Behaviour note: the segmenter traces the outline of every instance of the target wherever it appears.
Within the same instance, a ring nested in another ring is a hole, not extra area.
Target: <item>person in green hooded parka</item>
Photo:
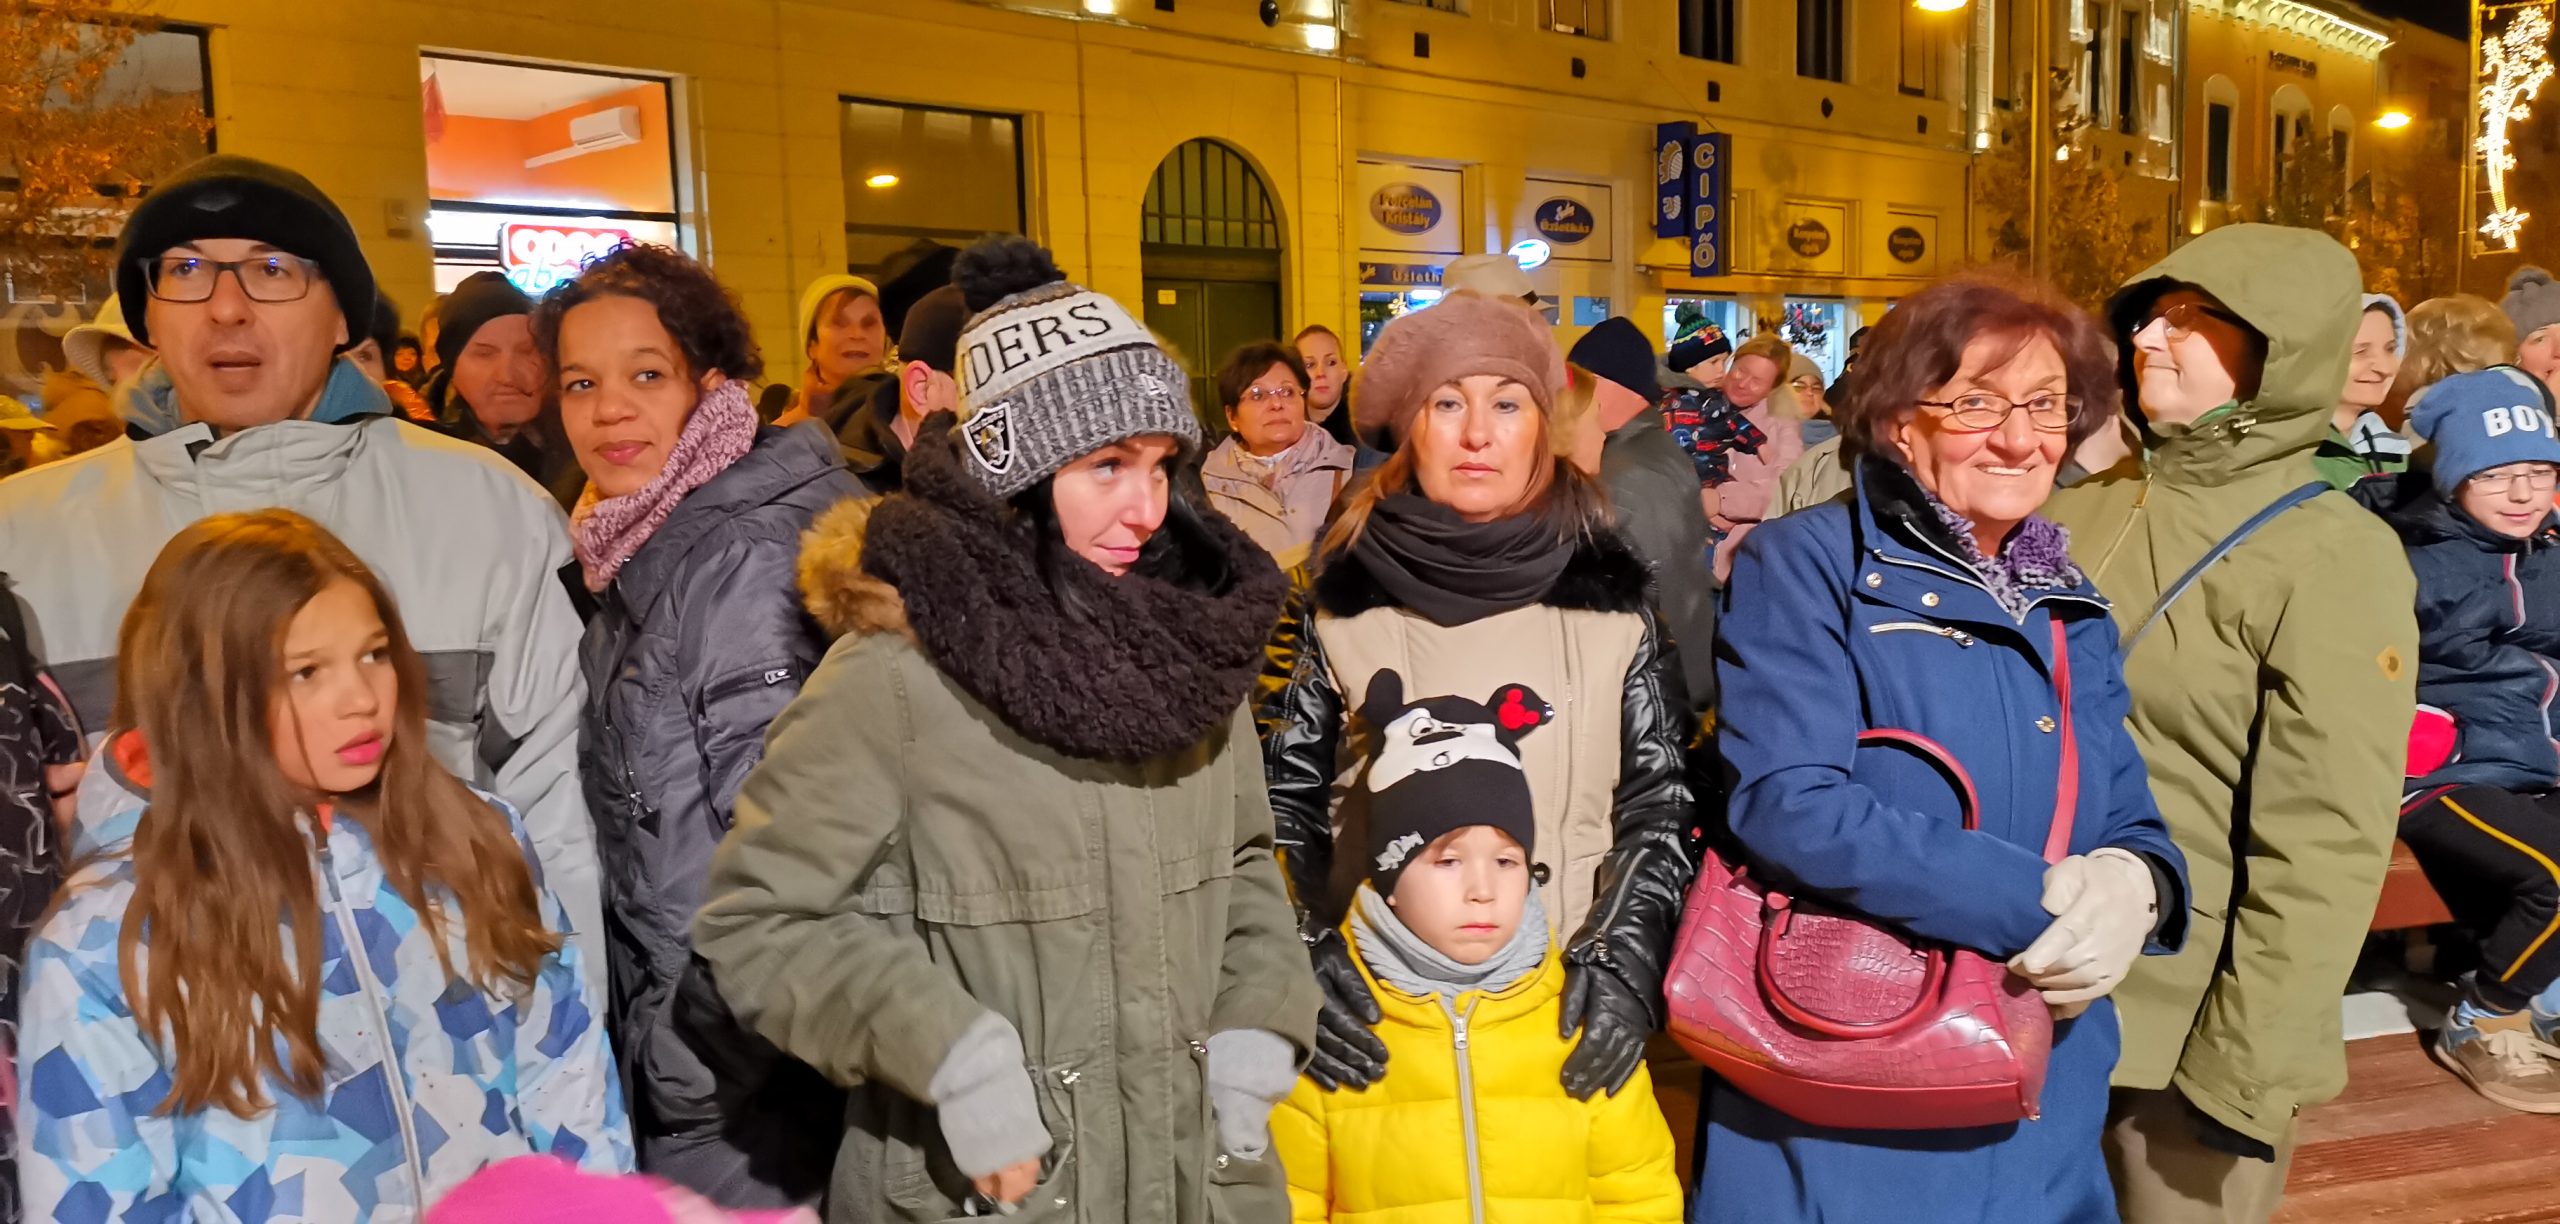
[[[2318,231],[2250,224],[2210,231],[2130,280],[2108,307],[2143,451],[2055,495],[2046,512],[2071,530],[2074,557],[2110,600],[2125,638],[2132,729],[2161,811],[2191,870],[2192,927],[2182,953],[2138,961],[2115,996],[2124,1031],[2107,1152],[2127,1222],[2266,1220],[2279,1203],[2299,1109],[2333,1098],[2345,1082],[2339,999],[2373,911],[2394,835],[2416,670],[2414,579],[2390,530],[2344,495],[2325,492],[2275,516],[2202,576],[2146,634],[2136,634],[2182,574],[2257,513],[2317,479],[2311,457],[2328,432],[2363,306],[2355,257]]]

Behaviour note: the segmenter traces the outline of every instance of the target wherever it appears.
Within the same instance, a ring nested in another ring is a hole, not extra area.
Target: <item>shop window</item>
[[[1838,299],[1786,298],[1779,333],[1795,351],[1809,357],[1821,371],[1826,384],[1836,381],[1846,358],[1846,348],[1854,316],[1847,302]]]
[[[575,275],[584,262],[622,242],[644,242],[681,248],[670,85],[662,78],[543,67],[451,56],[423,56],[420,61],[430,203],[427,225],[434,249],[436,289],[447,293],[476,271],[499,270],[526,292],[540,294]]]
[[[1735,63],[1737,46],[1735,0],[1681,0],[1679,11],[1680,53],[1689,57],[1730,64]]]
[[[1902,21],[1899,90],[1903,95],[1935,99],[1942,97],[1945,56],[1950,37],[1951,19],[1948,15],[1921,10],[1916,5],[1904,4],[1899,7]]]
[[[1673,297],[1665,301],[1661,341],[1665,350],[1710,328],[1718,330],[1737,346],[1750,334],[1751,316],[1738,299],[1727,297]]]
[[[1836,82],[1845,81],[1845,0],[1797,0],[1797,72],[1800,76]]]
[[[848,270],[876,277],[898,263],[922,261],[915,254],[934,255],[927,247],[962,248],[985,236],[1024,232],[1025,207],[1021,118],[1015,115],[915,106],[859,99],[842,99],[841,134]]]
[[[1608,21],[1610,0],[1540,0],[1543,26],[1554,32],[1604,40],[1609,37]]]
[[[127,209],[157,179],[212,150],[212,131],[205,34],[189,27],[106,27],[39,7],[18,36],[44,39],[49,50],[24,57],[27,73],[56,71],[94,84],[43,90],[41,111],[13,118],[11,129],[21,143],[0,144],[0,254],[0,394],[37,404],[46,372],[67,367],[59,337],[94,316],[112,290],[115,248]]]

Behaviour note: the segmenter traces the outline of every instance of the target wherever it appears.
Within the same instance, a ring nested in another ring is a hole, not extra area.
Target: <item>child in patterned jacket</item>
[[[80,842],[93,848],[27,950],[19,1044],[21,1187],[28,1219],[407,1221],[483,1166],[528,1152],[557,1155],[595,1172],[627,1172],[632,1160],[617,1075],[558,900],[548,889],[516,813],[441,769],[426,752],[424,666],[382,584],[340,541],[301,515],[273,510],[208,518],[177,534],[153,565],[120,630],[116,719],[82,786]]]

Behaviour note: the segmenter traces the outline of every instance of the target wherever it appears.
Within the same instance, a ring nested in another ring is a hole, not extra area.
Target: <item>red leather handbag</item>
[[[1745,1095],[1803,1122],[1831,1128],[1913,1130],[1997,1125],[2036,1118],[2053,1031],[2050,1008],[2027,982],[1981,954],[1922,940],[1856,914],[1841,912],[1768,886],[1711,850],[1686,902],[1667,986],[1670,1033],[1687,1051]],[[2062,750],[2057,805],[2044,855],[2052,863],[2067,855],[2076,805],[2078,767],[2065,628],[2055,620],[2053,638]],[[1962,764],[1937,742],[1905,729],[1872,729],[1859,735],[1859,745],[1888,745],[1916,752],[1942,771],[1959,796],[1965,830],[1978,828],[1978,794]]]

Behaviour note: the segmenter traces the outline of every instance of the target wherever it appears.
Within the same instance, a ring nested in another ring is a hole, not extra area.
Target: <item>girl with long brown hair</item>
[[[617,1077],[557,899],[546,889],[517,814],[443,770],[427,753],[424,668],[383,585],[340,541],[300,514],[271,510],[206,518],[175,536],[153,565],[120,630],[116,720],[84,792],[82,840],[94,848],[28,950],[19,1058],[28,1218],[125,1219],[129,1214],[357,1222],[409,1218],[486,1163],[535,1151],[608,1172],[631,1165]]]

